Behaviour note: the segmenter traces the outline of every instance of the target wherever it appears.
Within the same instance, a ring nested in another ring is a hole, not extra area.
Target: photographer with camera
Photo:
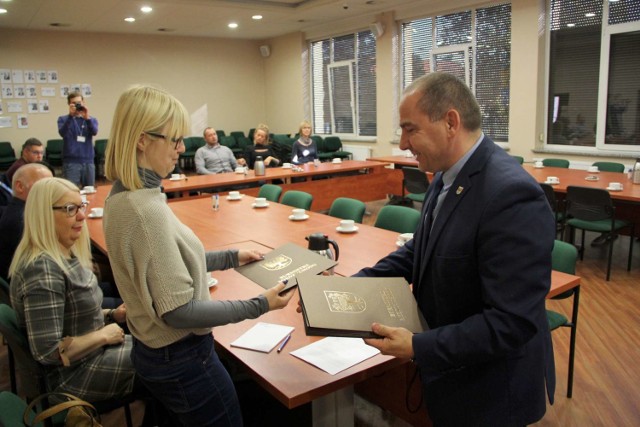
[[[58,127],[60,136],[64,139],[62,156],[63,170],[64,177],[81,187],[86,186],[93,186],[95,182],[95,171],[93,137],[98,133],[98,122],[96,118],[90,116],[82,95],[78,92],[70,92],[67,97],[69,108],[69,114],[58,117]]]

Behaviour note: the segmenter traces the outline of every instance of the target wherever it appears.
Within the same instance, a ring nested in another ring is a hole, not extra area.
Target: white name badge
[[[86,140],[85,136],[80,135],[78,136],[77,137],[77,141],[82,143],[86,142]]]

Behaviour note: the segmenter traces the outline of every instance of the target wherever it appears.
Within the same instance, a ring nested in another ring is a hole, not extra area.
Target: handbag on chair
[[[64,427],[102,427],[98,413],[93,405],[70,394],[59,392],[43,393],[36,398],[29,404],[24,413],[23,420],[25,425],[31,427],[63,411],[68,410],[65,420]],[[32,421],[30,420],[32,412],[36,405],[42,401],[51,397],[55,397],[64,401],[39,412]]]

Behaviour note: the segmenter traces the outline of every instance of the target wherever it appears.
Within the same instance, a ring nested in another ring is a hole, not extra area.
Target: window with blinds
[[[640,151],[640,82],[637,78],[637,72],[640,68],[640,8],[640,2],[631,0],[550,0],[550,31],[547,144],[557,144],[631,151]]]
[[[315,134],[333,134],[345,136],[376,136],[376,40],[370,30],[352,34],[311,42],[310,47],[312,121]]]
[[[509,2],[488,7],[467,10],[445,15],[428,17],[403,23],[401,28],[402,36],[402,83],[404,88],[419,77],[431,72],[446,72],[456,75],[468,85],[475,94],[483,115],[483,131],[496,142],[508,142],[510,65],[511,27],[511,6]]]

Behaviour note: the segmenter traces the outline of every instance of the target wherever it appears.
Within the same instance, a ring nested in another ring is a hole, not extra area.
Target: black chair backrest
[[[608,190],[577,186],[568,186],[566,197],[566,212],[568,216],[578,219],[588,221],[595,221],[613,218],[615,210]]]
[[[426,192],[429,186],[429,182],[426,173],[421,171],[417,168],[413,167],[402,167],[403,175],[403,184],[406,189],[411,193],[421,194]]]
[[[546,197],[553,212],[557,212],[556,211],[558,207],[557,201],[553,187],[549,184],[541,183],[540,186],[542,189]]]

